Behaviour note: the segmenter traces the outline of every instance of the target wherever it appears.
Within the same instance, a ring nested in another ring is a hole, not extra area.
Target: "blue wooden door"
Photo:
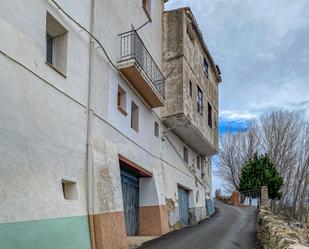
[[[212,216],[210,215],[214,214],[215,211],[214,206],[214,201],[211,199],[206,199],[205,202],[207,214],[207,216]]]
[[[183,225],[189,225],[189,206],[188,195],[188,191],[180,187],[178,187],[178,199],[179,211],[180,223]]]
[[[124,209],[125,221],[126,227],[126,231],[128,236],[135,236],[138,234],[139,212],[139,178],[136,176],[125,171],[126,170],[121,170],[121,176],[122,190]]]

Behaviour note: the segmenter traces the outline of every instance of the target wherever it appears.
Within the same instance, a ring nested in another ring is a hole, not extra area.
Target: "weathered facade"
[[[207,216],[205,204],[211,193],[211,165],[209,159],[216,151],[217,88],[217,75],[209,62],[214,94],[212,102],[214,113],[214,129],[210,131],[204,119],[197,116],[194,101],[189,106],[187,97],[173,110],[170,101],[172,96],[184,96],[185,86],[181,83],[182,91],[171,93],[171,87],[178,87],[171,81],[176,77],[188,78],[191,72],[177,69],[165,80],[169,69],[166,65],[167,41],[165,26],[164,0],[132,1],[111,0],[67,1],[62,0],[18,1],[7,1],[0,2],[0,71],[0,182],[0,248],[26,248],[37,249],[46,248],[103,249],[128,247],[127,236],[159,236],[183,225],[193,224]],[[192,125],[182,130],[174,129],[167,117],[177,112],[185,112]],[[194,136],[203,138],[197,146],[191,141],[186,141],[187,128],[199,130]],[[208,148],[200,150],[200,144]]]
[[[201,34],[194,16],[189,8],[183,8],[175,10],[164,12],[163,19],[164,32],[163,35],[163,69],[165,73],[172,72],[171,76],[166,79],[166,96],[167,102],[162,112],[163,121],[170,126],[176,126],[175,131],[178,135],[197,151],[203,155],[208,156],[216,153],[218,149],[218,85],[221,79],[219,67],[215,65]]]
[[[210,157],[218,152],[218,85],[221,80],[219,67],[215,65],[213,60],[204,41],[200,30],[190,8],[182,8],[165,12],[163,13],[163,28],[162,65],[164,74],[168,76],[166,80],[166,103],[161,112],[162,122],[171,130],[194,151],[194,156],[184,163],[189,170],[192,171],[197,180],[196,187],[196,192],[207,198],[207,194],[211,185],[211,174],[206,170],[210,168]],[[205,217],[205,203],[196,203],[194,208],[192,208],[192,215],[197,221]],[[202,162],[201,171],[196,168],[196,161]]]

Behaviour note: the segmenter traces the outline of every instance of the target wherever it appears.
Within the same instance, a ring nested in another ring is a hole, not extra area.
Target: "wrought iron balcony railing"
[[[160,95],[165,99],[165,79],[159,68],[152,57],[141,39],[135,30],[134,30],[120,34],[120,62],[121,62],[133,59],[137,62],[139,66],[144,72]]]

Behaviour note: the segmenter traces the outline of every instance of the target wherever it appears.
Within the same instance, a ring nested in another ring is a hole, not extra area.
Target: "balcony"
[[[218,144],[217,137],[214,130],[210,129],[206,126],[197,126],[197,122],[192,119],[183,113],[179,113],[174,115],[162,117],[164,124],[186,143],[190,147],[200,154],[204,156],[210,156],[214,155],[218,153]]]
[[[139,36],[135,30],[131,30],[133,31],[126,32],[119,35],[120,39],[120,59],[118,62],[118,68],[120,71],[127,79],[130,83],[144,99],[148,103],[151,108],[154,108],[164,106],[165,100],[165,80],[163,75],[153,59]]]

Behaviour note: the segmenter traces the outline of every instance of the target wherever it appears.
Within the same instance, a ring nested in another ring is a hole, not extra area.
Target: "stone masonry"
[[[285,222],[277,216],[273,215],[270,211],[269,205],[268,192],[267,187],[262,187],[261,192],[261,205],[258,218],[258,224],[257,235],[260,245],[265,249],[309,249],[309,247],[301,244],[300,235],[295,231]]]

